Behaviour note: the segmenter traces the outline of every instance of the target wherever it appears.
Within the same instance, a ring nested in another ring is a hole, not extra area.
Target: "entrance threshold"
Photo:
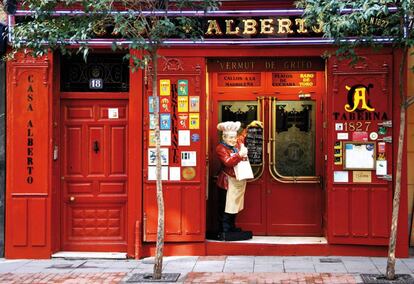
[[[128,258],[126,253],[116,252],[86,252],[66,251],[63,251],[52,254],[52,258],[76,259],[124,259]]]
[[[253,236],[253,238],[249,240],[237,241],[232,241],[235,243],[259,244],[271,244],[278,245],[282,244],[291,245],[314,244],[326,244],[328,243],[326,238],[324,237],[296,237],[274,236]],[[222,243],[224,241],[210,240],[206,240],[209,242],[220,242]]]

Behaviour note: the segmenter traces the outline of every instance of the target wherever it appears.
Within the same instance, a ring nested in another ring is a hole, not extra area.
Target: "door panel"
[[[87,149],[87,154],[89,167],[88,175],[98,175],[104,176],[104,154],[101,148],[104,141],[104,130],[102,125],[98,127],[94,126],[92,127],[87,127],[90,129],[87,129],[89,138],[88,145],[91,145]]]
[[[267,196],[268,204],[268,210],[267,214],[269,219],[268,224],[268,235],[320,235],[321,231],[321,207],[320,184],[286,184],[282,185],[272,181],[270,188],[271,193]]]
[[[94,251],[126,251],[127,237],[127,166],[126,162],[127,144],[127,101],[117,100],[62,100],[62,107],[62,170],[62,249],[67,250]],[[108,119],[108,108],[117,108],[120,116],[116,119]]]

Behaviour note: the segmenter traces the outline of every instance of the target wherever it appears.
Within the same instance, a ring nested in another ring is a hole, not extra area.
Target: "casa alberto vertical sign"
[[[27,115],[27,144],[26,142],[27,150],[27,155],[26,164],[27,168],[26,177],[26,182],[29,184],[33,184],[34,179],[33,174],[35,162],[34,159],[34,146],[35,142],[34,129],[35,125],[33,121],[34,119],[33,115],[34,109],[33,104],[34,106],[36,95],[33,86],[34,80],[34,76],[31,74],[27,74],[27,80],[28,86],[25,95],[27,99],[27,109],[26,107]]]
[[[52,96],[49,83],[50,70],[48,67],[49,62],[46,60],[23,59],[22,61],[17,60],[11,63],[10,72],[16,75],[10,80],[8,105],[10,110],[8,114],[8,141],[9,145],[8,156],[10,171],[9,179],[11,184],[12,194],[47,194],[49,187],[48,187],[51,168],[51,147],[52,143],[51,138],[52,125],[51,118],[51,108]]]

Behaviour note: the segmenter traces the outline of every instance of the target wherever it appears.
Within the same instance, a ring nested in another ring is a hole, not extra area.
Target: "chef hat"
[[[217,129],[223,132],[223,135],[237,135],[237,131],[238,131],[241,125],[242,124],[238,121],[236,122],[230,121],[225,122],[220,123],[217,125]]]

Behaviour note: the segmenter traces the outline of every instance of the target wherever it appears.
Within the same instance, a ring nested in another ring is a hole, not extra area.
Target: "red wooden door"
[[[126,251],[127,239],[127,152],[128,130],[127,126],[128,104],[127,100],[63,100],[61,111],[62,135],[62,167],[61,183],[62,193],[62,249],[67,250],[92,251]]]
[[[217,123],[230,120],[241,121],[244,127],[254,120],[259,120],[264,123],[262,153],[262,163],[254,166],[255,180],[249,181],[246,189],[244,210],[238,214],[237,224],[246,230],[252,230],[254,235],[280,235],[317,236],[322,234],[322,186],[320,182],[322,173],[323,162],[322,139],[322,104],[324,80],[324,72],[318,71],[304,71],[300,72],[262,72],[246,74],[242,72],[219,73],[211,73],[211,80],[213,113],[210,128],[211,145],[210,150],[210,172],[213,176],[219,171],[220,165],[215,156],[214,150],[220,139],[216,129]],[[275,86],[275,76],[286,76],[286,78],[300,77],[298,73],[312,76],[312,86],[300,88],[285,87]],[[233,87],[231,81],[238,80],[234,84],[253,79],[261,84],[253,84],[249,87]],[[214,178],[209,192],[214,195]]]

